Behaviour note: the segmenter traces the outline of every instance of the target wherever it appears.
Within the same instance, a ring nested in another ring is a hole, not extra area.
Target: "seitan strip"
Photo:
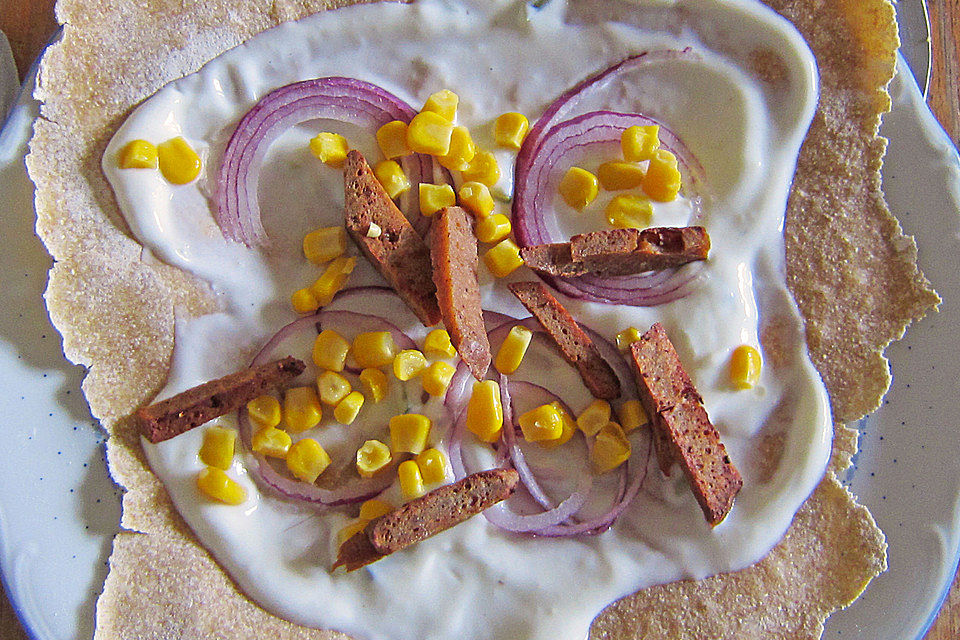
[[[476,379],[483,380],[491,361],[491,353],[482,315],[481,300],[477,276],[478,263],[476,239],[473,232],[471,217],[463,208],[455,206],[442,209],[437,215],[431,227],[431,256],[433,267],[433,280],[437,289],[437,297],[444,324],[450,334],[451,342]]]
[[[639,340],[631,345],[631,356],[636,369],[640,398],[651,420],[659,463],[662,470],[667,474],[674,461],[679,463],[708,522],[715,526],[726,517],[742,484],[742,478],[730,459],[716,429],[710,421],[700,396],[682,365],[675,349],[662,326],[657,322]]]
[[[345,227],[361,251],[393,288],[425,326],[432,326],[442,320],[436,297],[436,289],[432,279],[429,248],[387,194],[362,155],[357,150],[351,150],[344,165],[345,199]],[[370,234],[371,223],[380,228],[379,234]]]
[[[255,367],[249,368],[197,386],[154,404],[137,410],[133,417],[141,433],[152,443],[162,442],[228,413],[235,411],[251,400],[294,379],[305,370],[305,363],[293,357],[288,357]]]
[[[554,297],[541,282],[516,282],[508,285],[509,289],[538,321],[559,347],[564,358],[576,367],[587,388],[597,398],[611,399],[619,397],[621,392],[619,380],[610,365],[605,361],[592,341],[564,307]]]

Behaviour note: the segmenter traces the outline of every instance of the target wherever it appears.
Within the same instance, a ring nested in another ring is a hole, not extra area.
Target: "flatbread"
[[[63,335],[66,358],[90,368],[82,386],[92,410],[109,434],[106,457],[113,477],[125,489],[120,533],[115,540],[104,591],[97,604],[96,638],[335,638],[341,634],[298,627],[270,615],[248,600],[194,539],[146,462],[128,416],[163,385],[173,346],[173,314],[201,315],[216,308],[206,284],[156,261],[132,239],[99,166],[104,147],[129,111],[168,82],[197,70],[204,62],[267,28],[336,5],[322,0],[156,0],[152,3],[63,0],[56,6],[64,37],[44,57],[36,96],[43,102],[26,163],[36,186],[37,231],[55,260],[45,297],[52,321]],[[891,379],[883,348],[940,301],[916,266],[916,247],[887,209],[880,188],[879,168],[886,141],[878,137],[879,114],[891,104],[885,88],[892,75],[897,38],[892,5],[885,0],[771,0],[769,5],[793,21],[811,44],[821,69],[820,105],[800,157],[785,224],[788,281],[804,317],[811,356],[829,388],[837,427],[830,471],[797,515],[784,540],[761,562],[745,570],[704,580],[653,587],[615,603],[596,619],[592,638],[816,638],[828,613],[850,603],[885,566],[885,540],[871,517],[836,480],[856,450],[856,432],[841,425],[876,408]],[[754,72],[775,83],[778,71],[776,56],[757,51]]]

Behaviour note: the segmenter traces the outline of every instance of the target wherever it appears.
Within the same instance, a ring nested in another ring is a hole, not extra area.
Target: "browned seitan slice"
[[[346,228],[361,251],[393,288],[425,326],[436,325],[442,318],[437,302],[435,286],[431,277],[430,249],[390,198],[361,154],[351,149],[344,165]],[[369,233],[372,224],[378,225],[380,233]]]
[[[451,342],[476,379],[483,380],[491,361],[490,347],[482,316],[481,300],[477,276],[478,263],[477,242],[472,229],[471,217],[463,208],[454,206],[441,209],[431,227],[431,256],[433,267],[433,278],[437,291],[437,297],[444,324],[450,334]]]
[[[564,307],[555,299],[541,282],[516,282],[508,285],[509,289],[538,321],[559,347],[564,358],[576,367],[588,390],[597,398],[611,399],[619,397],[621,391],[619,381],[611,366],[605,361],[592,341]]]
[[[305,370],[305,362],[289,356],[282,359],[240,371],[218,379],[204,383],[149,406],[137,410],[134,417],[141,433],[152,443],[162,442],[228,413],[235,411],[251,400],[294,379]]]
[[[742,478],[730,459],[716,429],[710,421],[700,396],[682,365],[675,349],[662,326],[657,322],[639,340],[631,345],[631,354],[636,370],[641,402],[651,419],[660,468],[666,473],[674,461],[679,463],[708,522],[715,526],[726,517],[742,484]]]

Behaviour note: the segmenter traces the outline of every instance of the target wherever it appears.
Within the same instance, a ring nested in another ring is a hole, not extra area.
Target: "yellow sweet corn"
[[[608,223],[615,228],[635,228],[642,229],[649,226],[653,213],[652,206],[648,198],[633,194],[622,194],[615,197],[610,201],[605,209],[605,215]]]
[[[348,540],[357,534],[363,531],[368,524],[368,520],[358,519],[342,527],[337,533],[337,541],[338,547],[343,545]]]
[[[621,149],[623,156],[627,161],[636,162],[650,160],[659,148],[659,125],[638,126],[628,127],[621,135]]]
[[[296,387],[287,390],[284,395],[283,406],[283,421],[289,431],[300,432],[312,428],[318,424],[322,417],[322,408],[316,392],[313,387]]]
[[[594,472],[598,474],[609,471],[623,464],[631,456],[631,445],[621,427],[615,422],[609,422],[597,433],[593,448],[590,453],[590,459]]]
[[[383,187],[390,198],[395,199],[407,191],[411,188],[411,183],[400,165],[395,160],[385,160],[377,163],[374,167],[374,174]]]
[[[628,400],[623,403],[619,411],[621,425],[625,433],[629,433],[642,426],[647,423],[649,419],[645,410],[639,400]]]
[[[402,498],[409,500],[420,497],[426,493],[422,476],[418,464],[413,460],[408,460],[401,463],[398,468],[398,475]]]
[[[345,227],[341,226],[319,228],[305,234],[302,245],[305,257],[311,262],[318,265],[325,263],[344,254],[347,240]]]
[[[519,150],[526,135],[529,129],[529,122],[526,116],[520,113],[514,112],[508,112],[497,117],[494,126],[494,137],[497,144],[504,147]]]
[[[373,498],[362,503],[360,508],[358,517],[362,520],[369,521],[392,512],[394,509],[393,505],[383,500]]]
[[[199,490],[211,499],[231,505],[239,505],[246,501],[246,490],[238,483],[232,479],[221,469],[214,467],[207,467],[200,471],[197,477],[197,485]]]
[[[266,427],[257,431],[252,438],[252,448],[254,452],[259,453],[266,456],[284,459],[292,444],[292,439],[288,433],[275,427]]]
[[[373,368],[385,366],[392,363],[397,351],[396,345],[390,331],[358,333],[353,342],[353,356],[359,366],[363,368]]]
[[[597,399],[587,406],[584,410],[577,418],[576,422],[581,431],[588,436],[593,436],[609,422],[611,418],[611,405],[605,400]]]
[[[740,345],[734,351],[730,360],[730,380],[737,389],[751,389],[759,382],[762,364],[761,355],[757,349],[748,345]]]
[[[316,440],[309,438],[304,438],[293,444],[288,451],[285,459],[288,470],[297,478],[304,482],[313,483],[329,465],[331,461],[329,455]]]
[[[477,436],[481,441],[491,443],[498,440],[503,426],[503,412],[499,384],[491,379],[482,381],[474,382],[471,396],[468,402],[466,421],[467,429]]]
[[[533,335],[531,331],[525,327],[518,325],[511,328],[501,345],[494,360],[494,365],[499,372],[508,375],[513,373],[519,368]]]
[[[199,174],[201,167],[200,157],[183,137],[176,137],[157,145],[158,165],[163,176],[170,183],[180,185],[192,182]]]
[[[476,224],[475,229],[475,233],[477,237],[481,242],[490,243],[495,243],[507,237],[512,232],[512,227],[510,219],[505,214],[497,213],[480,219]]]
[[[659,149],[654,154],[649,163],[642,185],[643,192],[652,199],[661,202],[668,202],[675,199],[681,187],[681,176],[676,157],[670,152],[664,149]]]
[[[199,458],[204,464],[225,470],[230,468],[233,460],[237,431],[217,426],[211,426],[204,431],[203,442],[199,451]]]
[[[551,440],[544,440],[537,443],[544,448],[551,449],[560,446],[570,440],[577,429],[577,425],[574,419],[559,401],[549,403],[557,412],[560,417],[562,429],[561,434],[558,438]]]
[[[291,305],[296,313],[301,314],[310,314],[316,311],[319,306],[319,302],[309,288],[296,290],[291,296]]]
[[[525,439],[530,442],[534,442],[550,440],[555,440],[562,435],[563,426],[560,414],[552,404],[545,404],[521,414],[517,420]]]
[[[455,357],[456,351],[452,344],[449,334],[445,329],[434,329],[426,336],[423,346],[423,351],[427,354],[436,357]]]
[[[456,204],[456,196],[452,186],[447,184],[440,185],[425,183],[420,183],[418,187],[419,202],[419,206],[421,214],[428,217],[432,216],[441,209]]]
[[[367,393],[374,403],[379,403],[386,395],[388,388],[388,381],[386,376],[380,369],[372,368],[364,368],[358,376]]]
[[[493,212],[495,205],[494,201],[487,186],[479,182],[465,182],[461,187],[459,191],[459,202],[462,207],[479,219],[485,218]]]
[[[579,167],[574,166],[569,168],[558,185],[558,191],[564,201],[571,207],[581,211],[595,199],[599,191],[598,180],[593,174]]]
[[[437,157],[437,161],[444,167],[451,170],[462,171],[468,168],[470,163],[476,155],[477,150],[468,129],[462,126],[457,126],[452,130],[448,152],[444,155]]]
[[[500,278],[505,277],[523,265],[523,260],[520,256],[519,248],[511,239],[506,238],[486,251],[483,256],[484,261],[491,273],[496,277]]]
[[[157,147],[153,144],[145,140],[137,139],[126,144],[120,152],[118,164],[121,169],[147,168],[152,169],[158,168],[158,154]]]
[[[395,376],[402,381],[407,381],[423,372],[427,365],[426,357],[419,350],[413,349],[401,350],[395,357],[393,361],[393,371]]]
[[[391,436],[391,450],[395,453],[407,452],[417,454],[423,451],[426,447],[432,423],[428,417],[418,414],[401,414],[391,418],[389,422],[389,428]]]
[[[260,428],[269,427],[275,427],[280,424],[282,417],[280,402],[275,397],[268,395],[261,395],[248,402],[246,406],[248,412],[249,418],[254,425]]]
[[[428,484],[437,484],[443,482],[446,477],[446,460],[444,454],[436,448],[430,448],[417,455],[415,460],[420,470],[423,481]]]
[[[597,177],[601,186],[606,190],[611,191],[635,188],[640,186],[646,171],[638,165],[622,161],[611,161],[601,164],[598,169]]]
[[[449,152],[452,134],[454,127],[453,123],[439,114],[431,111],[423,111],[412,118],[407,130],[407,144],[412,151],[436,156],[444,156]]]
[[[351,391],[334,407],[334,416],[338,423],[345,425],[350,425],[355,420],[363,405],[365,399],[362,393],[358,391]]]
[[[344,399],[352,390],[352,386],[349,380],[339,373],[332,371],[324,371],[317,378],[317,387],[320,400],[323,403],[332,406],[336,405]]]
[[[459,96],[450,90],[444,89],[430,95],[424,104],[420,112],[432,112],[441,116],[445,119],[451,122],[455,121],[459,100]]]
[[[426,369],[421,377],[421,382],[424,390],[433,397],[440,397],[444,395],[456,370],[454,366],[444,361],[438,361],[433,363]]]
[[[411,151],[407,143],[407,131],[408,127],[407,123],[399,120],[394,120],[380,127],[376,133],[376,138],[379,146],[385,158],[393,160],[410,154]]]
[[[338,291],[343,287],[356,265],[356,257],[340,257],[331,261],[321,276],[309,287],[310,291],[318,301],[320,306],[324,306],[330,303]]]
[[[629,327],[621,331],[616,336],[616,343],[619,351],[626,352],[630,350],[630,345],[634,342],[640,341],[642,337],[642,333],[635,327]]]
[[[389,465],[393,459],[390,451],[386,444],[378,440],[367,440],[358,450],[356,456],[356,467],[359,474],[365,478],[369,478]],[[364,512],[361,507],[361,514]]]
[[[342,167],[350,147],[345,137],[339,134],[328,132],[322,132],[310,140],[309,144],[312,154],[317,158],[329,166],[336,168]]]
[[[478,150],[470,162],[467,168],[462,171],[463,180],[469,182],[479,182],[489,187],[493,187],[500,179],[500,170],[495,156],[490,152]]]
[[[346,358],[350,345],[348,341],[335,331],[330,329],[324,329],[315,340],[312,351],[313,360],[318,368],[339,372],[343,370]]]

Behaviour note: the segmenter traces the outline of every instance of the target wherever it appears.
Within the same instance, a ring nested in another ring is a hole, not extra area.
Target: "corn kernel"
[[[597,399],[587,406],[584,410],[577,418],[576,422],[581,431],[588,436],[593,436],[609,422],[611,418],[611,405],[605,400]]]
[[[413,460],[407,460],[400,464],[398,468],[398,475],[402,498],[409,500],[420,497],[426,493],[423,480],[418,464]]]
[[[519,368],[533,335],[529,329],[520,325],[512,327],[502,343],[495,358],[494,365],[499,372],[508,375],[513,373]]]
[[[385,160],[378,163],[374,166],[374,173],[378,180],[384,188],[387,194],[391,199],[395,199],[407,191],[411,188],[411,183],[400,165],[395,160]]]
[[[432,112],[441,116],[452,123],[456,117],[456,114],[459,101],[459,96],[450,90],[444,89],[429,96],[420,112]]]
[[[438,361],[433,363],[426,369],[421,378],[421,382],[424,390],[433,397],[440,397],[444,395],[456,370],[454,366],[444,361]]]
[[[193,181],[199,174],[201,167],[200,157],[183,137],[176,137],[157,145],[158,163],[161,172],[165,179],[173,184],[182,185]]]
[[[605,209],[606,218],[608,223],[615,228],[635,228],[642,229],[649,226],[653,213],[652,206],[648,198],[633,194],[622,194],[615,197],[610,201]]]
[[[309,145],[311,151],[314,156],[329,166],[336,168],[342,167],[350,147],[345,137],[339,134],[328,132],[322,132],[310,140]]]
[[[364,530],[368,523],[368,521],[362,519],[358,519],[342,527],[337,533],[337,542],[338,546],[342,546],[346,541]]]
[[[406,381],[420,374],[427,366],[427,362],[425,357],[419,350],[413,349],[400,351],[395,357],[393,361],[393,370],[394,374],[399,380]]]
[[[346,251],[346,229],[342,226],[320,228],[305,234],[302,245],[305,257],[314,264],[320,265],[340,256]]]
[[[523,260],[520,256],[519,247],[510,239],[508,238],[503,240],[486,251],[483,256],[485,263],[492,274],[496,277],[505,277],[523,265]]]
[[[299,432],[312,428],[318,424],[322,417],[322,408],[316,392],[312,387],[295,387],[287,390],[284,395],[283,406],[283,419],[288,431]]]
[[[651,159],[642,183],[642,188],[645,194],[655,201],[668,202],[674,200],[679,192],[681,185],[681,176],[676,157],[664,148],[656,151]]]
[[[391,418],[389,422],[389,428],[391,436],[391,450],[395,453],[407,452],[417,454],[423,451],[426,447],[431,427],[431,419],[419,414],[401,414]]]
[[[304,482],[313,483],[331,462],[329,455],[315,439],[305,438],[298,441],[291,446],[285,459],[288,470],[296,477]]]
[[[642,340],[642,333],[635,327],[629,327],[621,331],[616,336],[616,343],[619,351],[626,352],[630,350],[630,344]]]
[[[433,329],[427,336],[424,341],[423,348],[424,352],[431,356],[440,357],[455,357],[456,351],[452,344],[449,334],[445,329]]]
[[[386,376],[380,369],[372,368],[367,368],[360,371],[359,378],[367,393],[375,403],[379,403],[386,395],[388,388],[388,381]]]
[[[361,409],[365,400],[363,394],[357,391],[353,391],[348,394],[338,403],[334,409],[334,416],[338,423],[345,425],[350,425],[355,420]]]
[[[461,187],[459,191],[459,202],[462,207],[479,219],[485,218],[493,212],[495,205],[494,201],[487,186],[478,182],[465,182]]]
[[[623,156],[627,161],[636,162],[650,160],[659,148],[660,144],[658,135],[659,131],[659,125],[648,125],[644,126],[632,126],[626,129],[621,135],[621,148]]]
[[[392,460],[392,456],[390,451],[386,444],[378,440],[367,440],[358,450],[356,456],[356,465],[358,473],[365,478],[370,478],[390,464]],[[361,518],[363,512],[361,508]]]
[[[123,147],[119,155],[119,159],[118,164],[121,169],[145,168],[154,169],[158,168],[158,154],[157,147],[153,144],[147,141],[141,139],[133,140]]]
[[[478,150],[469,164],[467,168],[462,171],[462,177],[464,181],[471,182],[480,182],[488,187],[492,187],[500,180],[500,170],[495,156],[490,152]]]
[[[482,381],[474,382],[471,396],[468,402],[466,420],[466,427],[482,441],[490,443],[498,441],[503,424],[503,415],[499,384],[491,379]]]
[[[620,409],[620,422],[625,433],[629,433],[646,424],[649,420],[647,413],[639,400],[629,400],[624,402]]]
[[[450,140],[450,146],[447,154],[437,157],[437,160],[441,166],[451,170],[462,171],[468,168],[470,163],[476,155],[477,150],[468,129],[462,126],[458,126],[453,129]]]
[[[526,135],[529,129],[529,122],[526,116],[520,113],[514,112],[508,112],[497,117],[494,127],[494,135],[496,143],[501,146],[517,150],[519,150]]]
[[[336,405],[344,399],[352,390],[352,386],[349,380],[339,373],[332,371],[324,371],[317,378],[317,385],[320,401],[325,404],[332,406]]]
[[[360,509],[358,517],[362,520],[369,521],[392,512],[394,509],[393,505],[383,500],[373,498],[362,503]]]
[[[751,389],[759,382],[762,364],[761,355],[757,349],[748,345],[740,345],[734,351],[730,360],[730,380],[737,389]]]
[[[343,287],[356,265],[356,257],[340,257],[331,261],[321,276],[309,287],[310,291],[318,301],[320,307],[330,303],[338,291]]]
[[[495,243],[507,237],[512,232],[512,227],[510,219],[504,214],[497,213],[483,218],[478,221],[475,228],[476,235],[479,240],[486,243]]]
[[[267,427],[259,430],[252,436],[252,448],[254,452],[259,453],[266,456],[284,459],[292,444],[292,439],[288,433],[275,427]]]
[[[398,120],[394,120],[380,127],[376,133],[376,138],[379,146],[385,158],[393,160],[410,154],[411,151],[407,143],[407,135],[408,123]]]
[[[312,351],[312,358],[318,368],[339,372],[343,370],[347,354],[350,347],[350,343],[334,330],[327,329],[322,331],[315,339]]]
[[[436,156],[444,156],[449,152],[454,125],[451,121],[432,111],[424,111],[414,116],[409,125],[407,131],[407,144],[412,151]]]
[[[353,342],[353,356],[359,366],[363,368],[373,368],[385,366],[392,363],[397,351],[396,345],[390,331],[358,333]]]
[[[232,479],[221,469],[214,467],[207,467],[200,471],[197,477],[197,485],[199,490],[211,499],[231,505],[240,505],[246,500],[246,491],[242,486]]]
[[[543,448],[551,449],[564,444],[572,438],[577,429],[577,425],[575,420],[559,401],[549,403],[557,412],[560,417],[562,428],[560,437],[553,440],[545,440],[538,443]]]
[[[444,454],[436,448],[430,448],[417,455],[415,460],[420,470],[423,481],[428,484],[437,484],[443,482],[446,477],[446,460]]]
[[[598,181],[596,176],[582,168],[574,166],[569,168],[559,183],[558,190],[562,198],[569,206],[581,211],[595,199],[599,192]]]
[[[211,426],[204,431],[203,442],[199,451],[199,458],[204,464],[225,470],[230,468],[233,460],[237,431],[216,426]]]
[[[308,287],[295,291],[291,296],[291,305],[296,313],[301,314],[310,314],[315,312],[319,306],[319,302]]]
[[[246,406],[250,420],[256,426],[260,428],[269,427],[275,427],[280,424],[282,417],[280,403],[275,397],[268,395],[261,395],[248,402]]]
[[[456,204],[456,196],[452,186],[447,184],[440,185],[425,183],[420,183],[418,187],[419,197],[419,206],[421,214],[428,217],[432,216],[439,210]]]
[[[601,186],[606,190],[611,191],[635,188],[641,185],[645,171],[640,166],[628,162],[618,161],[612,161],[601,164],[598,169],[597,177]]]
[[[608,422],[597,434],[590,455],[591,462],[594,472],[598,474],[609,471],[623,464],[631,456],[631,445],[621,427],[615,422]]]
[[[549,404],[545,404],[519,415],[518,422],[525,439],[532,442],[558,439],[562,434],[562,422],[560,414],[555,407]]]

